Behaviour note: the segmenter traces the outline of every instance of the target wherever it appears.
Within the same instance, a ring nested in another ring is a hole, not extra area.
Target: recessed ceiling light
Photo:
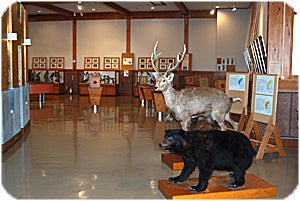
[[[39,10],[36,12],[40,13],[43,11]]]
[[[97,9],[93,8],[90,10],[94,11]]]
[[[218,5],[216,5],[215,8],[220,8],[220,6]]]

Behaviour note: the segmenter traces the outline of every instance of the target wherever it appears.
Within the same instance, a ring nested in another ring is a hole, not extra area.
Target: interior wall
[[[216,71],[216,38],[217,32],[216,19],[214,18],[206,19],[208,18],[200,18],[198,19],[190,19],[189,26],[189,50],[192,54],[192,63],[194,71]]]
[[[163,54],[160,56],[172,57],[176,57],[177,53],[183,51],[184,35],[184,23],[183,19],[135,19],[137,20],[132,20],[131,25],[131,50],[135,55],[135,59],[136,57],[135,63],[137,62],[137,58],[140,57],[150,56],[153,50],[156,40],[158,42],[157,52],[161,52]],[[137,67],[134,68],[137,69]]]
[[[30,22],[28,29],[28,36],[32,41],[32,45],[28,47],[28,65],[31,70],[32,66],[32,57],[47,57],[47,67],[49,67],[49,57],[61,56],[65,57],[64,66],[65,64],[65,69],[72,69],[72,21],[56,21],[54,22]]]
[[[104,57],[121,57],[122,53],[126,52],[126,20],[84,20],[80,21],[77,21],[77,69],[84,69],[84,57],[100,56],[100,67],[103,68],[103,61]]]
[[[250,10],[239,10],[234,13],[230,10],[218,10],[217,18],[213,18],[209,19],[205,18],[189,19],[189,51],[193,56],[193,71],[216,71],[216,57],[235,57],[237,65],[236,71],[247,71],[242,53],[245,44],[249,21]],[[77,21],[77,69],[83,69],[84,57],[100,56],[100,66],[103,67],[103,58],[114,56],[121,57],[121,53],[126,52],[126,19],[122,20],[87,20]],[[156,41],[159,41],[158,52],[162,52],[162,56],[170,57],[175,55],[183,49],[184,35],[184,19],[131,19],[131,50],[135,55],[135,65],[134,69],[137,69],[137,58],[143,56],[150,56]],[[32,68],[32,56],[45,56],[48,58],[52,56],[65,56],[65,69],[72,69],[72,53],[73,49],[72,44],[72,21],[57,21],[55,22],[29,22],[29,36],[32,40],[32,45],[28,47],[29,68]]]
[[[239,9],[233,13],[231,9],[222,9],[217,11],[217,38],[216,57],[231,58],[236,58],[236,71],[241,72],[246,72],[247,68],[244,61],[243,52],[245,48],[250,17],[250,9]]]

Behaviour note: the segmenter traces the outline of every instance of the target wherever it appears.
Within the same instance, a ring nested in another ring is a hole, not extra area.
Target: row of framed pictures
[[[158,70],[161,71],[166,71],[169,65],[174,65],[175,63],[175,58],[171,57],[165,57],[163,58],[159,58],[158,63]],[[138,60],[138,70],[153,70],[153,67],[151,62],[151,58],[149,57],[139,57]]]
[[[32,69],[37,70],[43,70],[47,69],[47,57],[33,57],[32,60]],[[64,57],[50,57],[50,61],[49,68],[52,69],[64,69]]]
[[[165,71],[168,69],[169,65],[175,65],[176,61],[176,58],[174,57],[161,57],[160,59],[159,57],[157,64],[159,72],[160,71]],[[150,57],[138,57],[138,70],[143,70],[141,71],[147,70],[152,71],[153,69],[152,63]],[[192,68],[192,54],[186,54],[185,57],[180,65],[179,70],[184,71],[190,71]]]
[[[99,70],[100,68],[100,57],[84,57],[84,69],[87,70]],[[120,68],[120,57],[104,57],[104,69],[109,70],[119,70]]]

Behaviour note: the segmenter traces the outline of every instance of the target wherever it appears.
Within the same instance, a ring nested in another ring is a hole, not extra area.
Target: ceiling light
[[[97,9],[93,8],[90,10],[94,11]]]
[[[215,14],[215,9],[211,9],[213,10],[210,10],[210,14],[213,15]]]
[[[217,9],[221,7],[218,5],[215,6],[216,10]]]
[[[234,13],[237,9],[235,6],[233,6],[232,10]]]
[[[39,10],[36,12],[40,13],[43,11]]]
[[[151,10],[155,10],[155,6],[151,6],[150,8]]]

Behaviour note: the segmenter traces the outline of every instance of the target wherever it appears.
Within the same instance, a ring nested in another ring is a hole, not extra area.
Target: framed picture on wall
[[[100,68],[100,57],[84,57],[84,69],[88,69],[99,70]]]
[[[111,70],[119,70],[120,62],[120,58],[118,57],[104,57],[104,69]]]
[[[46,69],[47,67],[47,58],[45,57],[33,57],[32,60],[32,68],[36,70],[41,69]]]
[[[192,69],[192,54],[190,53],[188,54],[186,54],[180,66],[182,67],[180,68],[179,69],[179,70],[184,71],[191,71]]]
[[[50,57],[50,69],[63,69],[64,67],[64,57]]]
[[[151,61],[150,57],[138,57],[138,70],[148,70],[152,69],[150,68],[150,64],[152,67],[151,62]]]
[[[169,65],[174,65],[175,61],[175,58],[173,57],[163,57],[165,58],[160,58],[159,61],[159,65],[158,63],[159,70],[164,71],[166,71]]]

